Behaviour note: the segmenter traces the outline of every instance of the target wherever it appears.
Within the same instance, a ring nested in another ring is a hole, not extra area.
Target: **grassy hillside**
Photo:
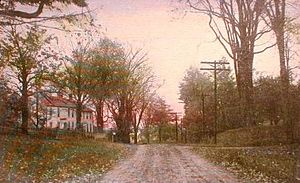
[[[209,147],[204,147],[208,144],[204,144],[194,147],[194,151],[200,155],[217,164],[225,167],[247,181],[252,182],[276,182],[280,183],[289,182],[293,182],[293,176],[296,164],[296,152],[298,145],[296,144],[292,144],[288,141],[284,127],[280,126],[258,126],[258,127],[229,130],[217,135],[218,144],[214,144]]]
[[[293,182],[293,176],[294,170],[296,163],[296,146],[292,145],[287,146],[258,147],[249,147],[251,148],[243,147],[194,147],[194,151],[203,157],[217,164],[225,167],[245,180],[251,182],[259,182],[263,183],[270,182],[278,183]]]
[[[0,175],[0,182],[12,181],[13,182],[20,180],[35,181],[55,181],[64,180],[72,177],[94,172],[101,173],[108,169],[116,160],[126,153],[125,147],[120,144],[116,144],[101,142],[95,140],[87,139],[80,140],[76,139],[56,140],[43,140],[43,139],[18,136],[1,136],[0,141],[0,171],[2,175]]]
[[[273,145],[288,144],[287,136],[286,135],[285,128],[281,126],[256,126],[258,127],[248,128],[244,128],[231,130],[218,134],[217,138],[220,145],[229,146],[254,146]]]

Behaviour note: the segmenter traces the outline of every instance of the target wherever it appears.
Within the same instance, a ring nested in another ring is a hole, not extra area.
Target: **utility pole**
[[[216,145],[217,141],[217,71],[229,71],[231,70],[224,68],[220,68],[216,66],[223,66],[227,64],[229,64],[229,62],[224,62],[218,61],[220,62],[215,61],[211,62],[212,61],[203,61],[202,64],[208,64],[213,68],[200,68],[200,70],[213,71],[214,71],[214,142]]]
[[[181,112],[171,112],[169,113],[175,115],[175,134],[176,142],[178,142],[178,117],[180,113]]]
[[[180,120],[180,124],[181,138],[181,142],[183,142],[183,118],[181,118]]]
[[[178,142],[178,120],[177,113],[175,114],[176,128],[176,142]]]
[[[206,134],[205,133],[206,128],[205,124],[206,126],[205,121],[205,97],[210,96],[208,95],[207,95],[202,92],[201,96],[202,104],[202,135]]]

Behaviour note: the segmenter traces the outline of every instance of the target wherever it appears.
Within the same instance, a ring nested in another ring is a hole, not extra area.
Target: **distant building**
[[[41,104],[45,110],[46,120],[45,127],[48,128],[56,128],[61,129],[72,130],[76,129],[76,103],[74,100],[65,98],[62,96],[49,96],[44,98],[41,102]],[[95,124],[94,112],[93,110],[85,106],[83,106],[82,116],[81,120],[81,124],[85,132],[93,132],[94,130],[94,122]]]

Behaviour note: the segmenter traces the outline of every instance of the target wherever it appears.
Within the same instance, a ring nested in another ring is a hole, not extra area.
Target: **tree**
[[[65,69],[57,73],[54,82],[58,87],[60,89],[65,91],[69,94],[75,99],[76,103],[76,130],[82,130],[81,120],[82,116],[82,112],[84,108],[84,104],[85,104],[90,100],[89,95],[89,91],[93,90],[94,86],[93,78],[94,76],[90,74],[91,68],[89,64],[90,56],[88,53],[88,49],[87,45],[83,46],[82,43],[78,43],[78,47],[74,50],[71,57],[65,57],[65,63],[64,61]]]
[[[280,80],[281,79],[268,76],[261,76],[257,79],[256,79],[254,88],[255,90],[255,101],[257,114],[258,118],[260,121],[260,123],[264,123],[266,121],[270,121],[270,125],[278,125],[279,122],[281,117],[281,110],[282,104],[280,100],[278,100],[278,95],[279,97],[281,92],[280,87]]]
[[[273,44],[265,47],[260,50],[255,49],[256,43],[267,33],[271,31],[268,28],[262,24],[262,16],[264,12],[266,0],[254,0],[250,1],[240,0],[220,0],[216,1],[208,0],[187,0],[188,4],[193,10],[206,14],[209,18],[209,26],[215,35],[217,39],[223,47],[228,55],[234,62],[234,67],[239,94],[243,117],[245,121],[245,125],[255,125],[256,123],[253,117],[253,78],[252,74],[254,55],[261,53],[275,45]],[[223,23],[222,29],[220,23]]]
[[[102,132],[105,120],[104,113],[105,101],[111,97],[121,84],[120,81],[121,74],[119,74],[120,69],[120,65],[122,61],[124,54],[123,49],[120,44],[107,38],[99,40],[95,47],[91,48],[88,52],[91,58],[88,64],[89,64],[92,69],[89,74],[94,75],[94,80],[93,82],[95,86],[94,89],[90,90],[89,93],[90,97],[91,97],[96,109],[96,116],[97,126]]]
[[[294,28],[291,28],[293,23],[292,24],[293,19],[287,17],[286,12],[286,8],[287,4],[286,0],[268,0],[267,5],[266,12],[268,16],[268,20],[265,21],[271,28],[275,34],[278,52],[279,53],[280,73],[280,81],[281,95],[280,93],[281,98],[282,106],[281,104],[282,110],[282,117],[286,125],[287,129],[287,133],[292,140],[293,136],[293,127],[292,122],[290,118],[290,98],[289,94],[290,80],[290,75],[289,62],[291,58],[290,50],[289,45],[291,41],[290,39],[290,35]]]
[[[146,54],[141,50],[134,51],[130,50],[124,57],[123,61],[123,66],[120,70],[120,82],[121,84],[119,88],[115,93],[111,100],[107,102],[110,110],[116,123],[118,130],[117,135],[122,142],[129,143],[130,141],[130,137],[129,135],[133,126],[137,130],[140,123],[138,118],[134,119],[138,113],[139,105],[140,101],[143,101],[143,98],[146,96],[145,93],[150,93],[153,81],[153,76],[151,72],[151,68],[146,65]]]
[[[158,96],[156,96],[152,98],[151,101],[145,111],[144,122],[145,127],[147,130],[146,137],[147,135],[148,143],[150,142],[150,127],[153,126],[157,127],[158,131],[158,139],[160,143],[162,142],[163,138],[163,134],[162,130],[164,126],[165,125],[171,120],[170,113],[170,109],[168,105],[166,104],[165,100]]]
[[[5,126],[7,122],[7,119],[10,114],[9,113],[13,112],[7,108],[11,108],[10,107],[8,103],[9,103],[9,94],[10,94],[7,81],[1,75],[0,80],[0,126]]]
[[[189,130],[191,136],[195,137],[195,141],[199,141],[202,135],[204,137],[204,131],[208,131],[211,126],[212,122],[209,116],[212,114],[207,111],[213,111],[212,104],[213,104],[211,99],[213,91],[213,84],[210,77],[207,73],[200,72],[199,68],[190,67],[186,72],[185,76],[183,80],[180,84],[180,97],[179,99],[183,101],[185,105],[184,104],[185,114],[185,119],[188,123],[184,124],[191,127],[191,130]]]
[[[64,15],[45,16],[41,17],[41,15],[46,8],[53,10],[53,9],[60,10],[60,4],[69,5],[73,4],[79,7],[86,7],[87,5],[86,1],[84,0],[50,0],[52,1],[46,0],[4,0],[0,2],[0,26],[15,25],[34,22],[41,22],[46,20],[50,20],[66,18],[70,18],[76,15],[74,14]],[[29,6],[36,9],[33,12],[27,11],[20,8],[23,5]],[[24,21],[24,19],[31,20],[29,21]],[[11,20],[15,20],[12,23]]]
[[[151,101],[155,94],[155,91],[148,91],[152,88],[149,88],[153,86],[147,84],[151,83],[150,82],[150,79],[143,83],[148,85],[147,87],[143,86],[141,90],[140,94],[138,94],[135,102],[135,107],[133,111],[133,121],[134,139],[134,143],[137,144],[138,138],[138,131],[143,119],[147,108],[148,108]]]
[[[276,41],[279,55],[280,65],[280,76],[283,88],[287,89],[289,82],[288,65],[286,55],[286,35],[287,29],[286,29],[288,21],[286,15],[286,0],[269,0],[267,3],[266,13],[267,13],[269,20],[269,22],[267,22],[274,32],[276,37]]]
[[[214,84],[212,80],[207,73],[203,72],[196,68],[189,68],[186,72],[186,74],[183,80],[180,84],[180,98],[184,103],[185,114],[184,119],[184,126],[188,129],[189,133],[189,140],[193,142],[197,142],[206,140],[211,137],[212,137],[214,128],[214,89]],[[218,116],[217,131],[222,132],[231,129],[242,127],[244,125],[239,121],[241,121],[239,113],[239,98],[237,89],[236,84],[233,78],[231,73],[227,71],[220,71],[217,75],[217,83],[218,93],[217,100]]]
[[[147,66],[144,62],[142,66],[141,64],[138,69],[137,67],[134,76],[132,77],[133,81],[131,97],[130,97],[133,102],[132,109],[132,115],[133,119],[132,123],[134,135],[134,143],[137,144],[139,127],[140,127],[145,111],[151,101],[151,98],[155,95],[157,87],[155,85],[155,77],[153,73],[152,72],[152,68]],[[144,60],[145,55],[140,58],[144,58],[140,61]]]
[[[220,132],[241,127],[245,126],[243,125],[245,124],[241,123],[242,119],[240,118],[239,99],[237,87],[234,79],[232,75],[232,72],[224,71],[220,71],[217,76],[218,86],[218,113],[219,111],[218,117],[219,115],[218,131]],[[226,69],[231,70],[230,67],[226,68]],[[225,69],[225,65],[224,68]]]
[[[15,26],[12,26],[7,32],[7,37],[1,41],[0,51],[2,56],[1,61],[7,64],[6,71],[5,75],[10,82],[10,86],[20,94],[20,102],[21,118],[22,122],[21,127],[23,133],[28,134],[28,123],[30,115],[29,104],[29,97],[35,94],[34,90],[35,86],[42,84],[45,77],[51,69],[48,62],[50,56],[43,54],[50,51],[46,46],[50,41],[52,37],[45,37],[46,31],[39,29],[35,26],[29,27],[29,31],[24,33],[17,30]]]

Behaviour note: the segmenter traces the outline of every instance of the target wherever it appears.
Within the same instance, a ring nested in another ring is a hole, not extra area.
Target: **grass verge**
[[[77,176],[83,175],[89,173],[102,173],[108,169],[114,162],[127,152],[125,147],[120,144],[115,144],[88,139],[80,140],[76,139],[56,140],[46,140],[35,138],[31,138],[27,136],[0,136],[0,182],[15,181],[20,181],[18,180],[33,182],[31,181],[40,182],[58,182]]]
[[[296,145],[291,145],[287,146],[258,147],[201,147],[197,146],[193,148],[194,151],[202,156],[218,165],[224,166],[225,167],[236,174],[241,178],[247,181],[254,182],[276,182],[281,183],[288,182],[292,182],[293,173],[296,162],[296,157],[295,153],[296,149]]]

